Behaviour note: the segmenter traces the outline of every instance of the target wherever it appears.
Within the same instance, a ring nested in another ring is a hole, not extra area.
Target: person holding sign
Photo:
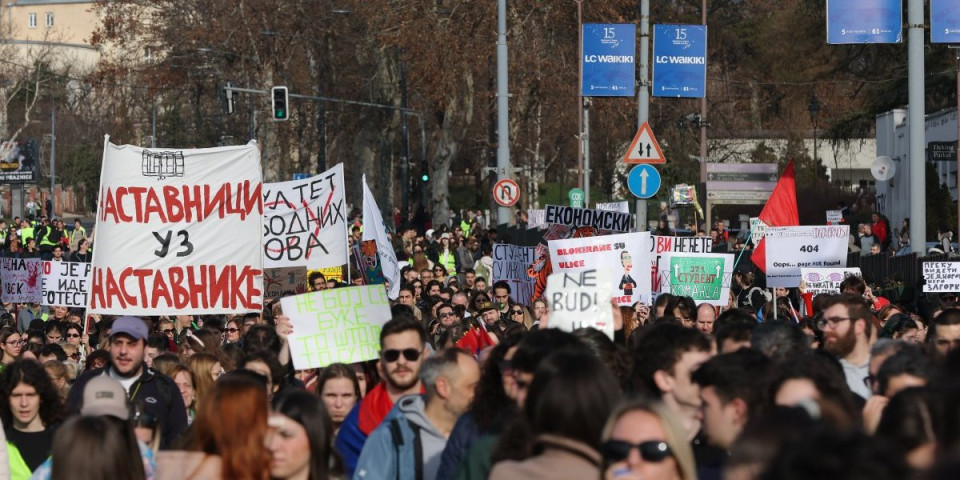
[[[420,322],[408,316],[398,316],[383,325],[380,335],[380,356],[378,367],[384,381],[376,385],[350,413],[344,421],[337,436],[335,447],[343,460],[348,475],[352,476],[367,438],[380,424],[400,398],[406,395],[422,393],[423,389],[419,377],[420,368],[425,355],[426,334]]]

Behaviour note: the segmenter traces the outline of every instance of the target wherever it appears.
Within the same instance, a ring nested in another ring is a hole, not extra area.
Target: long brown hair
[[[224,479],[239,480],[266,480],[269,476],[269,452],[264,447],[267,431],[268,407],[265,385],[241,372],[233,372],[219,379],[212,392],[198,407],[190,449],[220,456],[222,463],[222,475]]]
[[[77,416],[69,420],[57,431],[52,444],[52,456],[54,460],[50,477],[54,480],[95,480],[107,478],[124,478],[134,480],[141,480],[145,478],[143,463],[132,427],[124,420],[110,416]]]
[[[216,356],[206,353],[201,352],[193,355],[186,360],[186,366],[192,374],[194,385],[195,405],[199,405],[210,393],[213,389],[215,384],[211,373],[212,367],[220,361]]]

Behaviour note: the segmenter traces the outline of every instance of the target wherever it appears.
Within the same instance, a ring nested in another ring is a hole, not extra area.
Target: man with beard
[[[378,362],[378,372],[384,381],[369,391],[346,417],[337,436],[335,446],[346,466],[348,478],[352,477],[360,454],[368,437],[379,425],[400,398],[406,395],[424,393],[419,377],[420,367],[425,356],[426,335],[420,323],[411,317],[402,316],[394,318],[383,325],[380,335],[380,358]]]
[[[845,293],[831,297],[826,303],[823,312],[823,317],[818,324],[824,335],[824,350],[837,357],[843,368],[847,383],[852,392],[868,400],[873,393],[864,381],[869,376],[871,323],[872,314],[866,301],[856,294]]]

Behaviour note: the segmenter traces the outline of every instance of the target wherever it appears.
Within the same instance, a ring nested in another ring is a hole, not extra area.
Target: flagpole
[[[773,294],[773,319],[777,321],[777,300],[776,289],[772,287],[771,286],[771,291]]]

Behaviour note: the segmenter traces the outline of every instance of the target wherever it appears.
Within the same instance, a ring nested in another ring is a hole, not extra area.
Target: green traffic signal
[[[427,182],[429,179],[429,175],[425,173],[426,174],[423,174],[421,178],[423,180],[421,181]]]

